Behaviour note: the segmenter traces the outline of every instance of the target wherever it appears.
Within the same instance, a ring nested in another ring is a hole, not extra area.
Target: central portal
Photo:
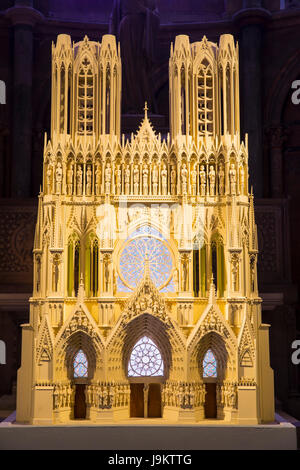
[[[130,388],[131,388],[130,403],[130,417],[141,418],[162,418],[161,399],[161,387],[160,383],[131,383]]]

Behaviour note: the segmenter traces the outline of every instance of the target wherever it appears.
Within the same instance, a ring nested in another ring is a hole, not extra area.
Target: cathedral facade
[[[273,372],[269,364],[269,325],[262,324],[257,282],[257,262],[258,250],[253,195],[248,192],[248,143],[241,141],[240,131],[239,76],[238,48],[232,35],[222,35],[218,45],[205,39],[191,44],[187,36],[177,36],[170,53],[169,70],[170,134],[164,137],[156,133],[149,119],[147,103],[144,118],[136,134],[121,136],[121,56],[114,36],[104,35],[101,44],[88,39],[72,44],[70,36],[60,35],[52,49],[52,107],[50,140],[45,135],[43,183],[40,194],[34,246],[34,286],[30,306],[30,321],[22,327],[22,364],[18,372],[17,395],[17,421],[34,424],[64,423],[76,419],[98,423],[115,422],[132,418],[161,418],[170,422],[200,422],[212,419],[217,423],[255,424],[274,421]]]

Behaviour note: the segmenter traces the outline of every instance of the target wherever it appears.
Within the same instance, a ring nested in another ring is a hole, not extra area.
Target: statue
[[[187,194],[187,179],[188,173],[187,168],[185,162],[181,170],[182,188],[182,194],[185,195]]]
[[[201,165],[200,170],[200,192],[201,196],[205,196],[206,194],[206,174],[204,165]]]
[[[77,170],[76,181],[77,179],[77,195],[80,196],[82,195],[82,177],[83,171],[82,173],[81,165],[78,165]]]
[[[210,189],[210,196],[214,196],[215,194],[215,171],[213,165],[212,166],[211,164],[209,173]]]
[[[47,194],[51,194],[52,192],[52,169],[50,165],[48,165],[47,172]]]
[[[235,165],[233,164],[231,164],[230,171],[229,171],[230,189],[231,195],[236,195],[236,172]]]
[[[61,194],[62,186],[62,177],[63,173],[62,166],[60,162],[58,162],[55,175],[56,177],[56,194]]]
[[[240,194],[242,194],[243,195],[245,191],[245,175],[244,166],[242,165],[240,169]]]
[[[176,171],[174,166],[172,166],[171,173],[171,195],[175,195],[176,193]]]
[[[220,164],[219,167],[219,195],[224,195],[224,183],[225,177],[224,168],[223,164]]]
[[[72,195],[73,191],[73,165],[71,164],[68,169],[67,172],[67,193],[68,195]]]
[[[119,165],[116,170],[116,191],[117,195],[120,195],[121,193],[121,170]]]
[[[125,171],[125,193],[127,196],[130,192],[130,169],[128,165],[127,164]]]
[[[105,192],[106,194],[110,194],[111,182],[111,170],[110,163],[107,163],[107,165],[105,171]]]
[[[101,181],[101,168],[99,163],[96,167],[95,174],[95,193],[97,196],[100,195]]]
[[[87,167],[86,177],[87,183],[86,188],[86,192],[87,196],[91,196],[92,188],[92,174],[91,167],[89,164]]]
[[[156,165],[154,165],[152,172],[152,186],[153,184],[152,194],[156,196],[158,192],[158,171]]]
[[[143,168],[143,194],[146,195],[148,194],[148,173],[149,173],[147,165],[145,164]]]
[[[134,190],[134,194],[137,195],[139,194],[139,169],[138,165],[135,165],[134,167],[133,174]]]
[[[161,175],[162,191],[162,195],[167,195],[167,176],[168,174],[167,169],[165,164],[164,163],[163,168],[161,171]]]
[[[151,106],[153,111],[157,112],[154,100],[151,91],[153,88],[150,82],[151,70],[155,61],[155,40],[158,33],[159,25],[159,15],[156,6],[156,0],[114,0],[113,10],[111,14],[109,32],[114,35],[121,45],[123,93],[122,105],[124,113],[139,113],[143,108],[146,100]]]
[[[197,172],[195,166],[191,172],[191,179],[192,191],[192,195],[195,196],[196,196],[197,190]]]

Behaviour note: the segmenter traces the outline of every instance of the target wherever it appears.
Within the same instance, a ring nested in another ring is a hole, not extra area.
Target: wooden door
[[[148,403],[148,417],[151,418],[161,418],[162,414],[161,413],[161,387],[159,383],[155,383],[157,384],[150,384],[149,386]]]
[[[205,418],[209,419],[213,419],[217,418],[217,410],[216,389],[216,383],[206,383],[206,388],[205,409]]]
[[[142,383],[137,383],[135,384],[130,384],[130,388],[131,392],[130,397],[130,417],[144,417],[144,384]]]
[[[74,418],[77,419],[86,419],[86,404],[85,391],[86,385],[84,384],[76,384],[75,398],[74,409]]]

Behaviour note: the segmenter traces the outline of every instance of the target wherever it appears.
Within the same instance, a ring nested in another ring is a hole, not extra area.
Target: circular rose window
[[[119,268],[121,279],[125,285],[131,289],[135,289],[138,284],[142,280],[145,269],[145,262],[148,258],[151,278],[157,288],[161,289],[169,282],[172,276],[172,257],[168,247],[162,240],[152,237],[140,236],[129,241],[125,246],[120,256]]]

